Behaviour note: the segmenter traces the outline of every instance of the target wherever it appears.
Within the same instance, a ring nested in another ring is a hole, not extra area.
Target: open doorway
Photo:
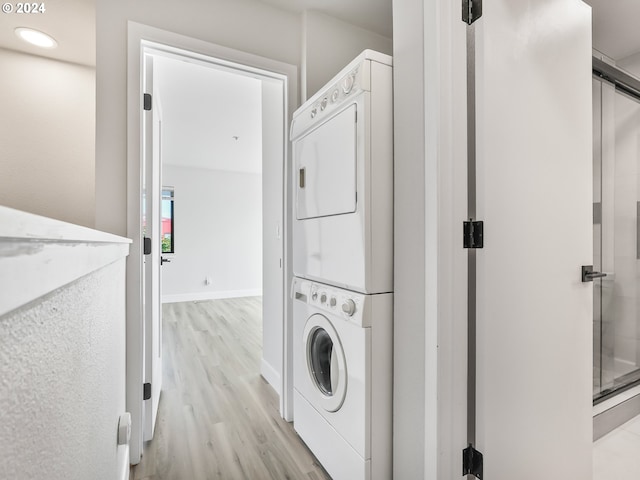
[[[132,464],[138,463],[143,450],[142,441],[150,438],[147,426],[156,413],[148,405],[149,388],[138,389],[149,377],[149,364],[154,362],[149,339],[162,339],[162,320],[156,320],[156,327],[147,319],[149,306],[140,290],[152,289],[159,293],[162,283],[162,299],[165,304],[248,298],[247,309],[260,314],[261,350],[259,373],[278,394],[282,392],[285,320],[287,316],[287,298],[285,286],[288,281],[285,231],[286,209],[285,177],[287,161],[287,119],[293,81],[295,99],[295,68],[282,64],[136,24],[130,24],[130,98],[147,107],[151,104],[155,115],[152,130],[144,121],[147,109],[130,126],[129,180],[139,172],[140,179],[157,178],[155,182],[139,182],[139,195],[130,196],[129,217],[143,210],[150,194],[159,201],[154,214],[157,229],[156,252],[161,253],[162,273],[154,277],[141,268],[139,283],[132,278],[143,255],[134,251],[128,279],[129,312],[140,309],[144,324],[141,330],[134,315],[128,315],[127,407],[132,413]],[[144,155],[147,144],[160,154]],[[138,239],[142,243],[144,229],[140,228]],[[283,399],[275,401],[281,412]],[[130,228],[130,236],[135,237],[135,228]],[[228,305],[242,305],[235,300]],[[135,149],[139,152],[136,166]]]

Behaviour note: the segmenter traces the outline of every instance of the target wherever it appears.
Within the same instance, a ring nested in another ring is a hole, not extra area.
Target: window
[[[162,253],[175,253],[174,236],[174,187],[163,187],[162,191],[161,210],[161,233]]]

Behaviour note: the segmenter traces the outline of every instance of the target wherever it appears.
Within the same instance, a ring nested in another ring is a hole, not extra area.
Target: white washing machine
[[[392,478],[392,293],[366,295],[295,277],[292,290],[294,302],[293,348],[294,370],[294,428],[334,480],[387,480]]]
[[[367,49],[294,113],[291,128],[295,186],[295,216],[293,228],[293,275],[365,293],[384,293],[393,291],[393,114],[392,57]]]

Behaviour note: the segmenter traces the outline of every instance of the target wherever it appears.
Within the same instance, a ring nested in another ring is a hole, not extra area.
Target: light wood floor
[[[235,480],[330,479],[288,423],[279,416],[278,396],[260,375],[261,345],[261,297],[167,304],[163,305],[164,345],[163,385],[154,439],[146,445],[142,461],[133,470],[132,480],[201,480],[216,479]]]

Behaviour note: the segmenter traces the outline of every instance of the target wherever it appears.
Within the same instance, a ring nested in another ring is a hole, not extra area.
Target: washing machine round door
[[[318,404],[327,411],[332,412],[339,410],[344,401],[347,385],[347,372],[344,354],[338,334],[329,320],[321,314],[314,314],[308,319],[304,330],[303,339],[306,351],[307,368],[311,381],[315,388]]]

